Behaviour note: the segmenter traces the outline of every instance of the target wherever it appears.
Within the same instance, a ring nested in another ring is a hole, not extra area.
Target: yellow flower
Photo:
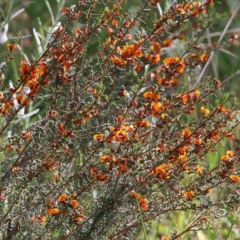
[[[203,106],[201,108],[201,112],[206,115],[210,113],[210,110],[206,108]]]

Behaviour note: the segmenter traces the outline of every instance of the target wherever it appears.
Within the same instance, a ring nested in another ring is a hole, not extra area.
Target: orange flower
[[[159,42],[154,42],[150,47],[151,51],[153,51],[155,53],[160,53],[161,51],[161,47]]]
[[[64,129],[64,127],[63,123],[60,123],[58,127],[58,129],[62,136],[66,136],[67,135],[67,131]]]
[[[129,172],[130,168],[128,167],[126,163],[121,163],[119,164],[120,166],[119,174],[123,174],[127,172]]]
[[[169,118],[169,117],[168,113],[162,113],[161,118],[165,120]]]
[[[52,158],[50,158],[46,161],[42,161],[41,165],[47,170],[45,171],[49,171],[52,170],[56,168],[58,164],[58,162],[54,162],[56,161]]]
[[[192,60],[193,61],[197,59],[198,55],[199,54],[194,53],[192,54],[190,54],[190,60]]]
[[[49,118],[53,119],[54,118],[58,115],[58,112],[54,110],[49,110]]]
[[[17,49],[17,45],[15,44],[8,44],[7,46],[10,51],[12,51],[16,49]]]
[[[30,66],[26,61],[22,61],[21,64],[21,68],[19,69],[22,74],[27,74],[30,70]]]
[[[202,62],[206,62],[208,60],[209,56],[209,54],[203,53],[205,54],[200,55],[200,61]]]
[[[120,130],[118,131],[117,131],[114,137],[114,139],[118,142],[124,142],[128,139],[129,139],[128,133],[126,131]]]
[[[133,132],[135,129],[136,128],[132,125],[126,125],[125,124],[124,129],[129,132]]]
[[[235,175],[230,175],[229,177],[232,181],[233,182],[235,183],[240,182],[240,177]]]
[[[39,217],[39,220],[41,224],[44,224],[45,223],[47,219],[46,216],[43,215]]]
[[[144,56],[145,60],[149,62],[152,60],[152,55],[148,53],[147,52]]]
[[[147,211],[148,209],[148,200],[145,198],[140,198],[138,201],[140,206],[143,211]]]
[[[153,101],[156,101],[160,99],[160,94],[159,93],[155,93],[151,91],[147,92],[146,91],[143,95],[144,98],[147,98]]]
[[[0,107],[0,116],[1,114],[8,115],[9,115],[9,110],[13,107],[13,103],[10,99],[10,101],[6,101],[6,102],[1,104],[3,105]]]
[[[187,163],[188,158],[184,153],[183,155],[179,155],[178,158],[178,162],[181,164],[185,163],[186,161]]]
[[[233,157],[234,155],[234,151],[230,150],[227,150],[226,154],[230,157]]]
[[[230,150],[229,149],[226,153],[226,155],[222,156],[221,159],[222,161],[227,162],[230,158],[234,156],[234,151]]]
[[[209,222],[211,220],[207,217],[203,217],[203,221],[205,222]]]
[[[239,35],[235,32],[234,32],[231,37],[230,40],[231,43],[235,45],[236,45],[237,41],[236,41],[239,37]]]
[[[178,39],[183,40],[185,38],[185,34],[186,33],[182,32],[178,35]]]
[[[199,90],[196,90],[190,93],[190,97],[191,99],[196,101],[199,97],[201,93]]]
[[[58,208],[48,208],[47,211],[48,214],[51,215],[58,215],[60,211]]]
[[[212,189],[206,189],[204,192],[206,195],[211,193],[212,191]]]
[[[167,47],[171,47],[172,45],[172,39],[167,39],[163,41],[164,46]]]
[[[190,115],[195,111],[195,107],[193,105],[192,107],[188,108],[190,107],[185,107],[182,109],[183,113]]]
[[[44,63],[40,63],[39,66],[39,76],[42,76],[46,73],[47,69],[47,65]]]
[[[170,57],[172,58],[168,58],[164,59],[163,63],[166,65],[175,65],[179,60],[179,58],[177,57]]]
[[[113,19],[111,23],[111,25],[115,27],[118,26],[118,20],[114,19]]]
[[[184,95],[179,96],[183,104],[185,104],[190,101],[190,97],[189,94],[182,94]]]
[[[135,126],[140,127],[149,127],[150,125],[151,124],[147,121],[143,120],[140,121],[135,123]]]
[[[111,55],[110,57],[110,61],[114,63],[115,65],[119,66],[123,66],[127,64],[127,61],[122,59],[123,58],[119,58],[115,56]]]
[[[93,175],[94,179],[96,179],[98,181],[107,182],[109,180],[109,176],[108,176],[104,174],[100,174],[96,175]]]
[[[120,115],[117,116],[118,123],[120,123],[124,120],[124,116]]]
[[[125,58],[132,57],[141,57],[143,55],[142,51],[139,47],[140,43],[136,43],[133,45],[126,45],[124,46],[122,51],[120,51],[120,55]]]
[[[155,168],[154,169],[152,172],[152,173],[156,174],[156,177],[162,179],[166,179],[170,178],[169,174],[166,171],[172,167],[171,165],[163,164]]]
[[[3,91],[2,93],[0,90],[0,101],[4,99]]]
[[[192,134],[191,130],[188,128],[182,130],[182,135],[187,138],[188,137]]]
[[[193,191],[187,191],[189,192],[185,192],[183,195],[186,199],[190,200],[191,199],[195,196],[195,192]]]
[[[24,147],[25,146],[20,145],[18,148],[19,151],[23,151]]]
[[[221,86],[222,85],[220,80],[216,79],[214,79],[214,85],[216,88],[220,88]]]
[[[69,198],[66,194],[62,194],[62,195],[58,197],[58,202],[61,203],[65,203],[68,199]]]
[[[69,8],[63,7],[61,11],[61,12],[65,14],[68,13],[69,10],[67,9]]]
[[[224,132],[224,136],[232,140],[236,137],[235,136],[233,133],[228,133]]]
[[[177,4],[176,6],[175,4],[175,9],[179,11],[180,13],[181,14],[185,14],[185,10],[183,6],[183,4]]]
[[[169,240],[171,239],[167,236],[166,235],[162,236],[160,240]]]
[[[91,174],[94,175],[98,174],[98,172],[97,168],[91,168],[90,171]]]
[[[23,105],[24,106],[28,106],[30,102],[26,97],[20,94],[19,95],[18,94],[16,98],[18,102],[18,103]]]
[[[154,57],[151,58],[151,63],[154,64],[158,64],[156,63],[160,62],[160,54],[156,54],[152,56]]]
[[[159,112],[158,113],[162,111],[162,106],[161,102],[151,102],[151,109],[155,111],[155,112]]]
[[[43,215],[39,217],[33,217],[32,220],[34,222],[41,223],[39,224],[44,224],[45,223],[47,219],[46,216]]]
[[[34,80],[29,80],[28,82],[27,80],[26,86],[30,88],[30,89],[34,89],[38,84],[38,81]]]
[[[55,181],[59,181],[60,180],[60,176],[55,174],[54,173],[51,177],[51,180]]]
[[[208,134],[210,134],[210,138],[216,141],[217,142],[221,139],[220,135],[220,131],[221,130],[217,129],[212,131]]]
[[[82,215],[80,215],[75,218],[75,222],[78,224],[82,222],[85,217],[85,216],[81,214]]]
[[[200,176],[202,174],[204,167],[202,166],[198,166],[195,170],[195,172],[199,174]]]
[[[168,149],[168,147],[164,144],[165,145],[159,145],[156,149],[158,150],[156,151],[162,152],[163,152],[163,151]]]
[[[10,151],[14,149],[12,145],[10,144],[9,144],[6,146],[6,150]]]
[[[162,0],[151,0],[150,3],[150,5],[155,6],[159,3],[161,3]]]
[[[101,156],[100,161],[101,162],[116,162],[116,160],[115,156],[111,155],[103,155],[105,156]]]
[[[140,197],[140,194],[139,194],[133,190],[132,190],[130,194],[130,196],[136,198],[136,199],[140,199],[141,195]]]
[[[199,98],[200,94],[201,94],[199,90],[195,90],[189,93],[181,94],[177,95],[177,98],[180,98],[183,104],[185,104],[191,101],[195,101]]]
[[[218,108],[217,106],[218,112],[227,113],[231,112],[230,111],[229,109],[222,105],[219,105]]]
[[[207,3],[209,5],[213,4],[214,0],[208,0]]]
[[[79,205],[78,201],[74,199],[69,202],[69,203],[72,208],[76,209]]]
[[[108,27],[107,28],[107,33],[110,34],[114,32],[114,30],[112,28]]]
[[[95,134],[93,138],[94,138],[94,140],[98,141],[102,141],[104,138],[105,137],[104,134]]]
[[[130,196],[135,198],[135,200],[136,198],[138,202],[143,211],[149,210],[148,209],[148,200],[145,198],[141,197],[141,195],[136,192],[133,190],[132,190],[130,194]]]
[[[189,148],[188,146],[184,145],[185,146],[181,146],[178,148],[178,152],[181,154],[186,154],[188,152]]]
[[[83,33],[81,29],[77,28],[76,28],[74,32],[75,32],[76,39],[77,38],[79,38]]]
[[[22,138],[27,141],[29,141],[31,139],[31,135],[30,131],[26,131],[22,132]]]
[[[22,171],[24,169],[20,167],[12,167],[11,171],[14,173],[18,173]]]
[[[202,139],[195,139],[194,142],[194,144],[198,146],[202,144]]]

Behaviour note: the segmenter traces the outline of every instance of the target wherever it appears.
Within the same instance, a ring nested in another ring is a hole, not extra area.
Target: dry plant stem
[[[207,212],[211,210],[211,208],[216,207],[214,206],[218,204],[219,203],[217,203],[212,206],[208,207],[209,208],[205,210],[196,217],[194,221],[193,220],[186,229],[177,235],[172,238],[173,239],[178,239],[186,233],[192,231],[194,231],[194,227],[198,226],[198,222],[199,222],[201,218],[207,215]],[[219,199],[218,202],[221,203],[224,199],[228,197],[227,194],[226,195]],[[238,187],[231,192],[235,192],[236,190],[240,188],[240,187]]]
[[[4,213],[4,215],[0,221],[0,224],[2,224],[6,219],[8,215],[11,211],[15,205],[19,200],[19,198],[22,193],[24,189],[22,189],[19,193],[18,195],[13,202],[6,213],[5,215]]]
[[[211,61],[212,68],[214,73],[214,75],[218,80],[219,78],[218,74],[217,63],[215,61]],[[212,46],[212,42],[210,37],[207,37],[207,41],[209,46]],[[210,28],[207,28],[206,30],[206,34],[209,35],[211,34],[209,34],[210,32]]]
[[[211,22],[209,23],[205,26],[201,32],[194,41],[190,44],[189,45],[189,46],[181,56],[180,59],[182,59],[191,49],[194,45],[198,43],[201,38],[206,32],[206,31],[212,24]]]
[[[95,155],[95,154],[107,141],[111,135],[115,132],[116,132],[118,126],[116,126],[109,134],[109,135],[101,144],[101,145],[97,146],[99,147],[95,149],[93,153],[92,151],[92,155],[89,156],[85,161],[85,163],[80,166],[79,167],[75,172],[75,174],[70,178],[74,179],[84,166],[90,161],[91,157]],[[134,101],[134,100],[144,81],[144,79],[143,79],[141,84],[139,86],[139,90],[136,91],[131,101],[130,102]],[[123,116],[123,120],[125,118],[130,109],[131,108],[127,108],[126,111]],[[100,164],[101,163],[97,163],[94,167]],[[117,183],[118,182],[116,182],[115,187]]]
[[[206,37],[203,38],[210,38],[208,37],[212,38],[211,37],[221,36],[222,32],[223,31],[219,32],[208,33]],[[232,28],[234,29],[230,29],[226,31],[227,35],[228,33],[232,33],[239,32],[240,30],[240,28]]]
[[[173,239],[178,239],[186,233],[193,230],[192,228],[196,226],[198,226],[198,222],[202,216],[203,216],[207,215],[208,211],[212,210],[210,209],[214,207],[219,203],[214,203],[216,204],[212,204],[212,206],[209,206],[208,209],[207,209],[200,213],[198,214],[200,215],[196,216],[195,220],[191,222],[189,226],[182,232],[175,236],[174,237]],[[113,239],[117,236],[118,236],[123,233],[129,229],[133,228],[131,227],[136,227],[137,225],[141,225],[142,223],[142,221],[141,220],[127,227],[128,228],[123,229],[115,234],[110,236],[109,239]],[[143,223],[144,221],[145,223],[151,220],[156,218],[156,217],[160,216],[165,212],[171,212],[171,207],[170,209],[162,211],[163,212],[157,213],[157,214],[150,217],[146,218],[143,219]],[[223,196],[218,202],[220,202],[227,196]],[[175,208],[176,211],[181,210],[181,208],[179,209]],[[190,207],[189,210],[192,210]],[[202,209],[201,206],[200,209]],[[233,191],[234,192],[236,189]]]
[[[220,42],[222,41],[224,37],[227,32],[227,31],[236,15],[237,15],[237,13],[240,7],[240,3],[238,3],[238,4],[234,10],[231,17],[230,18],[227,23],[219,38],[218,43],[222,43]],[[202,79],[212,59],[214,55],[214,52],[211,52],[211,53],[208,60],[204,66],[204,67],[201,71],[200,75],[198,77],[196,83],[199,83]]]

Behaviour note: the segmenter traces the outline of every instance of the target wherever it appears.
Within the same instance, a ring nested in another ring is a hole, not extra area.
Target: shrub
[[[210,46],[201,39],[207,29],[212,27],[216,19],[212,0],[172,5],[166,13],[159,12],[160,0],[143,1],[137,10],[128,12],[131,2],[126,0],[103,3],[97,0],[82,0],[75,6],[62,8],[65,22],[55,28],[42,54],[34,61],[23,60],[20,64],[18,81],[8,85],[4,76],[10,64],[16,60],[19,39],[7,45],[9,52],[1,69],[2,86],[1,91],[1,183],[0,196],[2,237],[8,239],[136,239],[141,229],[146,240],[149,224],[170,222],[171,226],[161,233],[161,239],[177,239],[188,236],[193,237],[195,232],[226,228],[227,219],[232,219],[228,234],[236,223],[237,195],[240,179],[237,148],[230,147],[228,139],[234,140],[234,130],[240,122],[230,94],[222,94],[222,89],[238,72],[221,81],[205,75],[203,66],[208,63],[212,53],[225,45],[236,43],[239,35],[233,34],[223,41]],[[185,218],[180,225],[168,219],[181,216]],[[38,118],[32,116],[37,107],[40,114]]]

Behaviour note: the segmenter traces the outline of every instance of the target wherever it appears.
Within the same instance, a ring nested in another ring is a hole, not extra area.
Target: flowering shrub
[[[0,198],[1,216],[0,220],[2,236],[8,239],[135,239],[142,228],[146,238],[146,229],[157,219],[161,224],[180,213],[185,217],[184,225],[179,229],[176,221],[171,228],[161,232],[161,239],[179,239],[193,232],[222,228],[221,219],[225,219],[237,211],[238,204],[236,200],[240,179],[238,156],[239,149],[231,147],[228,142],[235,139],[234,131],[239,123],[234,104],[229,103],[230,95],[221,98],[217,97],[221,90],[238,72],[228,78],[221,80],[203,77],[202,81],[196,81],[203,65],[207,63],[211,53],[226,45],[237,41],[238,35],[234,34],[221,43],[216,43],[212,46],[200,42],[205,30],[214,24],[213,0],[198,2],[188,2],[172,5],[168,12],[159,15],[159,0],[143,1],[134,15],[126,10],[125,5],[129,1],[121,0],[106,4],[101,14],[96,17],[93,13],[102,6],[102,1],[94,0],[90,1],[82,0],[76,6],[62,9],[66,21],[54,30],[44,52],[36,61],[30,62],[23,60],[20,65],[18,82],[11,86],[5,84],[4,74],[17,53],[18,41],[8,44],[9,54],[6,58],[6,64],[1,69],[2,86],[0,95],[1,133],[1,179]],[[40,103],[41,116],[26,127],[21,117],[36,102]],[[224,152],[214,164],[209,156],[220,148],[224,148]]]

